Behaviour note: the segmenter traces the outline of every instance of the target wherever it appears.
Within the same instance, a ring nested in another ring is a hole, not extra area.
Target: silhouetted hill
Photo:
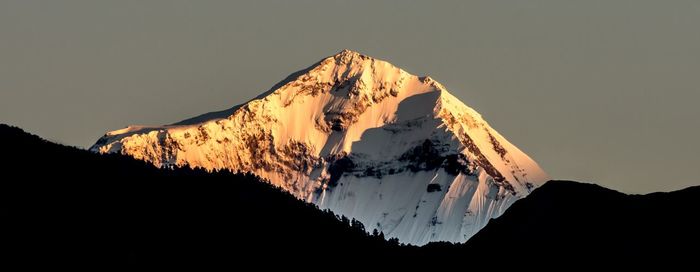
[[[62,265],[95,267],[114,266],[127,268],[225,265],[231,269],[245,264],[305,266],[349,262],[354,266],[372,263],[397,267],[415,265],[436,267],[441,266],[498,267],[550,263],[563,260],[591,263],[606,261],[663,262],[672,260],[693,264],[700,240],[697,216],[700,198],[700,185],[675,192],[643,195],[627,195],[595,185],[566,181],[550,181],[514,205],[465,244],[432,243],[420,248],[383,240],[380,235],[367,235],[360,224],[316,208],[249,175],[186,169],[158,169],[146,163],[119,155],[101,155],[49,142],[14,127],[0,125],[0,148],[3,158],[0,170],[2,174],[2,259],[19,264],[26,268],[41,266],[58,267]]]
[[[501,244],[509,244],[509,250],[534,258],[547,256],[571,259],[599,260],[603,259],[612,260],[658,261],[664,259],[683,259],[688,256],[697,254],[700,243],[700,223],[698,219],[700,204],[700,185],[682,190],[668,193],[656,193],[644,195],[628,195],[592,184],[588,184],[569,181],[549,181],[526,198],[517,202],[502,216],[493,220],[467,243],[466,247],[470,249],[489,250],[498,250]]]
[[[52,143],[13,127],[0,124],[0,149],[4,158],[2,166],[3,236],[4,259],[16,261],[28,267],[35,265],[84,265],[103,264],[127,267],[140,267],[144,265],[170,266],[227,264],[231,266],[253,261],[253,257],[266,257],[281,260],[294,257],[326,258],[340,254],[367,258],[392,255],[398,244],[385,241],[382,237],[365,234],[362,224],[321,210],[259,180],[255,176],[225,172],[209,173],[201,170],[181,169],[160,169],[125,156],[95,154],[75,148]]]

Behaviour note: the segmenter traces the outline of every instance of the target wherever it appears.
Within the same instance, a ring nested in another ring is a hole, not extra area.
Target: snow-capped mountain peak
[[[368,229],[377,229],[406,243],[423,244],[432,241],[465,241],[486,224],[489,219],[499,215],[516,200],[527,195],[532,189],[549,178],[537,164],[488,125],[477,112],[465,105],[431,77],[416,77],[390,64],[349,50],[344,50],[292,75],[255,99],[230,109],[205,114],[166,126],[132,126],[106,133],[90,150],[102,153],[118,152],[159,165],[188,165],[213,169],[228,169],[255,173],[300,198],[363,222]]]

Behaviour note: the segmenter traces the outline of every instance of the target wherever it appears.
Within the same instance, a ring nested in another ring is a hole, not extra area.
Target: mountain
[[[416,77],[388,63],[348,50],[344,50],[288,77],[255,99],[227,110],[205,114],[167,126],[133,126],[109,132],[89,149],[94,152],[124,154],[163,167],[187,165],[212,170],[225,169],[252,173],[306,201],[350,218],[356,218],[370,229],[375,229],[402,242],[420,245],[433,241],[464,242],[485,225],[489,219],[499,216],[515,201],[523,197],[549,178],[536,163],[489,126],[476,111],[466,106],[430,77]]]

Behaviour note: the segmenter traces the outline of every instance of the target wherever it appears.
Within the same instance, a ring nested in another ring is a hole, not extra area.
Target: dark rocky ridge
[[[25,268],[67,266],[137,268],[152,267],[204,267],[209,266],[237,268],[243,265],[269,266],[274,262],[259,262],[261,256],[273,256],[277,264],[305,260],[312,254],[314,264],[338,264],[338,258],[318,253],[319,249],[354,261],[353,265],[400,267],[413,264],[401,260],[413,260],[429,264],[433,268],[456,265],[463,268],[466,260],[471,267],[500,268],[515,266],[545,267],[564,261],[571,265],[611,264],[633,266],[648,263],[667,265],[694,265],[700,240],[700,222],[696,217],[700,195],[700,185],[675,192],[643,195],[627,195],[595,185],[566,181],[550,181],[534,191],[530,196],[517,202],[499,218],[492,221],[466,244],[431,243],[423,247],[401,246],[394,241],[381,241],[382,234],[367,235],[363,226],[355,221],[336,217],[250,176],[174,168],[168,171],[121,155],[99,155],[75,148],[54,144],[12,127],[0,125],[0,147],[6,156],[13,158],[2,163],[3,183],[0,192],[4,204],[0,209],[5,222],[3,230],[3,259],[6,265],[20,265]]]

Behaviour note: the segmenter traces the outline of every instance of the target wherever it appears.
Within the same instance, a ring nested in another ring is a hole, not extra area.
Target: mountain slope
[[[433,268],[448,266],[463,268],[465,261],[472,267],[500,268],[527,264],[541,267],[567,260],[577,264],[638,264],[643,261],[664,264],[694,264],[696,247],[700,243],[699,224],[695,216],[700,196],[700,185],[675,192],[644,195],[626,195],[595,185],[566,181],[551,181],[534,190],[530,196],[517,202],[500,217],[493,220],[465,244],[431,243],[422,247],[402,246],[366,234],[358,223],[343,222],[331,213],[322,211],[250,176],[185,169],[158,169],[143,162],[119,155],[101,155],[51,143],[12,127],[0,125],[0,148],[7,159],[0,167],[3,174],[0,213],[3,219],[1,254],[3,260],[26,267],[49,266],[121,267],[130,269],[153,265],[158,268],[190,265],[200,268],[208,266],[238,268],[247,265],[265,266],[298,264],[302,266],[327,264],[334,265],[343,260],[352,260],[349,265],[361,267],[428,265]]]
[[[145,265],[164,267],[222,265],[234,267],[253,263],[253,259],[274,254],[276,260],[297,259],[311,255],[320,249],[356,259],[388,257],[414,249],[385,241],[381,236],[369,236],[360,224],[319,209],[259,180],[253,176],[224,172],[216,173],[187,169],[159,169],[149,164],[121,155],[102,155],[49,142],[15,128],[0,124],[0,149],[8,159],[0,167],[3,174],[0,193],[3,204],[0,209],[3,220],[1,254],[4,263],[11,262],[26,268],[38,266],[69,266],[141,268]]]
[[[345,50],[290,76],[256,99],[228,110],[206,114],[171,125],[155,127],[133,126],[107,133],[90,150],[102,153],[120,153],[150,162],[158,166],[189,165],[210,170],[221,169],[251,172],[288,191],[297,197],[351,218],[356,218],[372,229],[377,229],[404,242],[421,245],[431,241],[463,242],[479,230],[490,218],[497,217],[515,201],[549,178],[537,164],[488,125],[479,114],[455,98],[440,84],[428,77],[416,77],[388,63],[354,52]]]

